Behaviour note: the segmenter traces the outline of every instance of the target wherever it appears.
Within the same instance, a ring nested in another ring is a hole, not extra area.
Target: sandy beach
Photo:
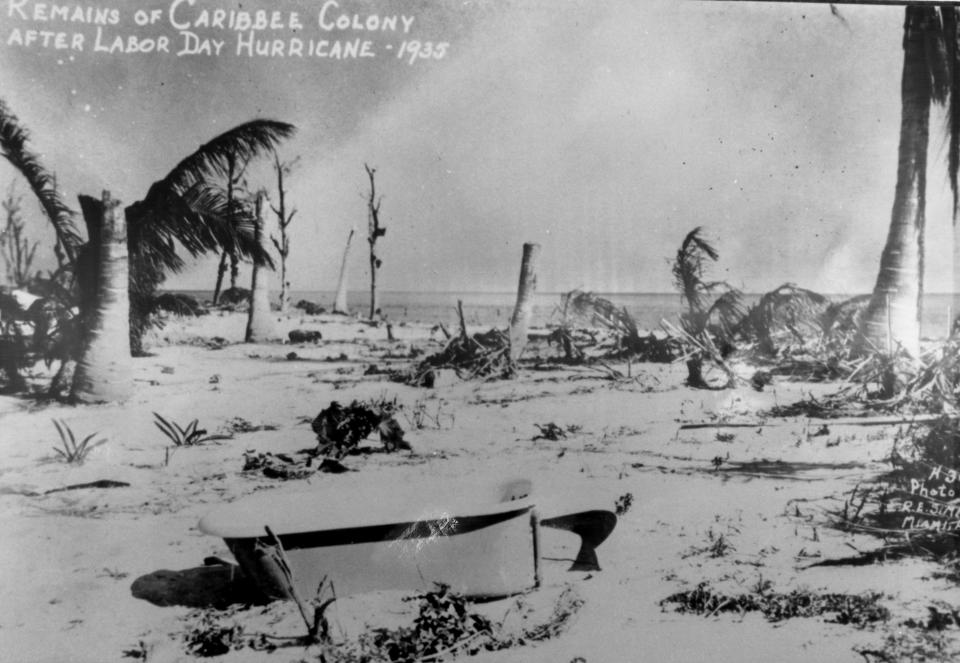
[[[198,532],[197,522],[210,508],[259,491],[300,489],[346,481],[392,485],[462,478],[529,476],[544,501],[620,510],[618,526],[599,550],[601,572],[568,572],[575,542],[545,530],[541,587],[527,594],[474,606],[496,623],[546,623],[564,599],[579,606],[552,638],[476,655],[476,661],[863,661],[904,630],[903,621],[924,619],[929,605],[955,605],[957,585],[934,564],[910,558],[866,565],[811,566],[881,546],[880,539],[834,530],[829,510],[841,508],[850,490],[883,472],[898,427],[830,424],[827,431],[807,419],[759,419],[762,410],[836,387],[778,380],[760,393],[746,385],[720,391],[688,389],[682,364],[609,365],[623,375],[615,379],[607,369],[539,363],[533,357],[557,351],[535,343],[514,380],[464,381],[448,374],[429,390],[387,380],[382,369],[403,367],[443,347],[443,338],[426,325],[396,325],[388,342],[385,329],[340,316],[278,315],[278,331],[319,330],[324,338],[316,344],[242,344],[245,314],[217,312],[198,318],[172,318],[148,340],[151,356],[134,360],[136,392],[128,404],[77,407],[10,396],[0,400],[5,461],[0,474],[0,516],[5,533],[0,546],[0,650],[8,661],[193,661],[183,642],[204,614],[240,625],[245,635],[301,636],[305,628],[292,601],[242,604],[223,567],[203,566],[206,556],[231,557],[222,540]],[[347,455],[342,461],[352,472],[285,481],[244,470],[244,453],[293,453],[316,444],[309,422],[331,402],[395,396],[411,451]],[[680,614],[663,599],[702,583],[734,596],[765,586],[772,592],[878,592],[890,618],[861,627],[820,616],[771,622],[758,613]],[[348,642],[369,630],[413,623],[418,605],[397,591],[339,597],[326,613],[335,642]],[[59,444],[53,419],[64,421],[79,437],[95,433],[106,440],[80,466],[62,462],[51,448]],[[154,424],[154,411],[183,425],[196,418],[202,428],[231,437],[174,450]],[[230,662],[319,660],[319,648],[299,645],[267,653],[244,645],[216,659]],[[681,429],[681,423],[756,421],[756,427]],[[95,481],[124,482],[123,486],[56,490]],[[548,422],[564,431],[554,441],[539,435]],[[955,653],[960,644],[955,627],[942,635]],[[40,384],[47,370],[39,363],[32,377]]]

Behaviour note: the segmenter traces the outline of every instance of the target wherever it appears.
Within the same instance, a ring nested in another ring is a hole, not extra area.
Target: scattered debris
[[[109,488],[130,487],[129,483],[121,481],[109,480],[104,479],[95,481],[77,484],[73,484],[62,487],[47,490],[42,493],[44,495],[60,492],[92,488],[100,488],[104,489]]]
[[[540,431],[538,435],[535,436],[530,440],[535,441],[539,439],[554,441],[567,438],[567,433],[563,428],[552,422],[545,424],[533,424]]]
[[[234,417],[227,422],[226,427],[229,432],[234,434],[255,432],[262,431],[274,431],[278,429],[277,425],[269,424],[254,424],[247,420],[241,417]]]
[[[433,387],[439,369],[453,369],[461,379],[471,379],[480,378],[489,379],[510,378],[515,374],[516,366],[510,358],[509,336],[504,332],[496,329],[492,329],[487,332],[467,336],[464,330],[450,340],[441,352],[428,356],[416,367],[409,382],[417,386]]]

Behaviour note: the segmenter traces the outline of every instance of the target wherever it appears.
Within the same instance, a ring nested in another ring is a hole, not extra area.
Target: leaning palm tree
[[[871,300],[862,318],[857,346],[861,352],[878,351],[892,353],[903,351],[916,359],[920,351],[920,320],[923,285],[926,173],[930,111],[933,103],[947,105],[948,161],[949,179],[953,193],[954,225],[956,230],[958,199],[957,175],[960,168],[960,32],[960,10],[952,6],[908,5],[905,10],[904,39],[904,61],[901,86],[902,109],[897,180],[889,230]]]
[[[295,130],[293,125],[272,120],[254,120],[231,129],[208,142],[182,161],[162,179],[152,185],[144,199],[126,208],[130,249],[131,349],[135,354],[142,353],[142,337],[148,326],[155,291],[167,274],[180,271],[185,263],[177,251],[178,245],[193,257],[220,250],[252,259],[259,264],[271,264],[267,250],[255,240],[253,211],[248,206],[211,182],[231,175],[231,164],[238,160],[249,160],[276,147],[281,140],[292,135]]]
[[[72,265],[83,242],[74,223],[74,213],[64,202],[57,189],[55,176],[44,168],[35,154],[28,149],[29,132],[12,112],[4,101],[0,98],[0,153],[24,177],[53,226],[56,234],[56,251],[62,265]]]

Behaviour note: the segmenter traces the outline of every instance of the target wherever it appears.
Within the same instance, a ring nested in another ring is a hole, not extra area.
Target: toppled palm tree
[[[740,330],[746,337],[757,340],[757,350],[765,356],[775,356],[783,351],[811,349],[820,342],[824,331],[822,324],[823,318],[830,306],[829,300],[821,294],[787,283],[763,295],[757,304],[750,308]]]
[[[733,348],[734,336],[745,314],[741,292],[723,281],[704,281],[706,261],[716,261],[719,255],[715,248],[701,236],[701,227],[696,227],[686,235],[676,256],[672,269],[675,284],[687,306],[687,310],[679,316],[684,340],[693,347],[687,362],[688,372],[687,385],[704,389],[710,386],[703,375],[704,360],[708,359],[727,374],[726,386],[731,386],[736,377],[723,359]]]

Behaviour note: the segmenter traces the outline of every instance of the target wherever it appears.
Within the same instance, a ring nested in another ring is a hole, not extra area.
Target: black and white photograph
[[[877,0],[0,0],[0,652],[2,660],[30,663],[177,662],[270,663],[662,663],[894,663],[960,660],[960,2]]]

